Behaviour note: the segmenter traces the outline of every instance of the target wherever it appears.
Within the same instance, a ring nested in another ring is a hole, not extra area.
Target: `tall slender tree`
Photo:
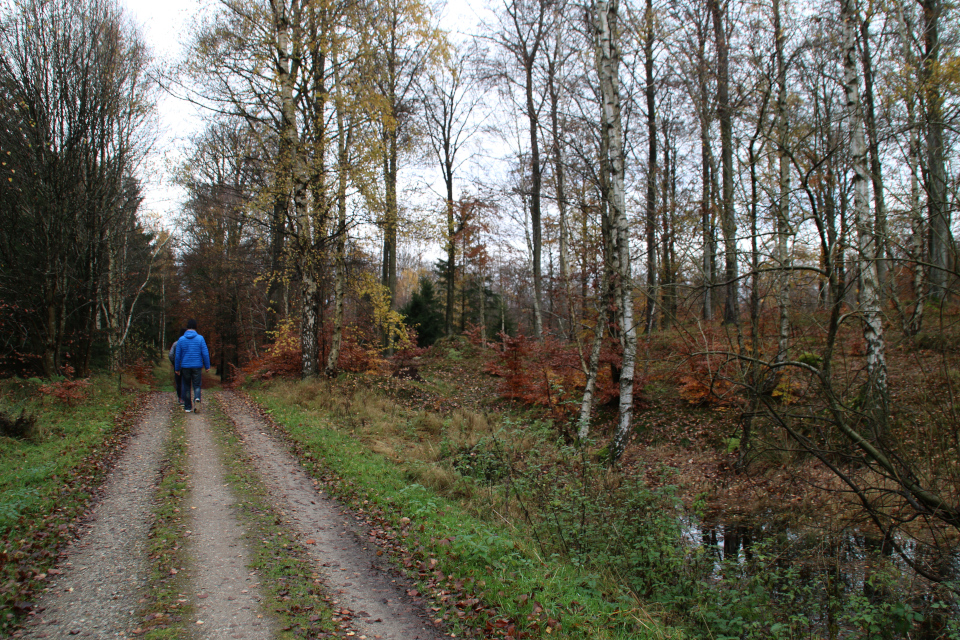
[[[864,405],[870,414],[877,434],[882,433],[886,425],[889,398],[885,349],[877,270],[877,241],[869,204],[870,175],[861,96],[857,39],[860,17],[856,0],[841,0],[840,16],[842,23],[843,81],[846,99],[846,111],[850,140],[850,152],[853,174],[853,205],[854,225],[857,237],[859,294],[859,303],[866,353],[867,380]]]
[[[540,122],[543,99],[537,89],[537,70],[550,32],[553,26],[554,13],[548,0],[506,0],[501,18],[500,30],[496,37],[497,44],[508,54],[511,64],[503,70],[501,77],[511,84],[516,84],[521,92],[521,111],[527,124],[529,182],[529,209],[531,225],[531,241],[534,290],[534,329],[538,338],[542,338],[544,329],[543,313],[542,252],[543,248],[542,221],[543,162],[540,149]]]
[[[471,137],[477,133],[480,124],[475,115],[481,96],[475,89],[475,79],[471,74],[476,51],[452,51],[452,56],[447,63],[441,64],[427,73],[423,94],[425,129],[433,155],[439,164],[445,188],[445,200],[446,226],[443,242],[446,253],[444,275],[446,299],[444,324],[446,336],[453,335],[456,280],[456,256],[457,236],[461,230],[456,223],[454,209],[455,175],[462,161],[458,156]]]
[[[606,179],[606,204],[613,263],[613,283],[618,309],[622,355],[620,374],[620,394],[617,426],[610,451],[612,461],[618,460],[625,448],[629,438],[633,407],[633,394],[635,359],[637,344],[636,328],[633,319],[633,288],[631,262],[629,225],[626,208],[626,198],[624,180],[626,164],[620,93],[619,0],[598,0],[593,4],[592,19],[595,47],[596,65],[601,97],[601,134],[603,153],[601,159],[602,172]]]
[[[720,201],[720,219],[724,243],[724,288],[725,292],[723,322],[736,325],[739,321],[739,289],[737,235],[737,226],[734,196],[733,110],[729,92],[730,78],[728,16],[727,0],[706,0],[712,17],[717,60],[716,65],[716,83],[717,111],[720,130],[722,191]]]

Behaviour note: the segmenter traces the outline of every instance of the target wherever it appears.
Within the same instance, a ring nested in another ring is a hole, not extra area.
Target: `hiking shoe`
[[[186,414],[187,413],[191,413],[193,411],[190,409],[185,409]]]
[[[199,410],[200,400],[200,398],[196,398],[194,401],[194,410],[197,411]]]

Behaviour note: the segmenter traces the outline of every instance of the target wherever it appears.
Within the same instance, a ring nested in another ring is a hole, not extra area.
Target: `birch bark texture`
[[[859,308],[866,347],[866,367],[868,379],[862,397],[862,406],[870,416],[877,432],[881,432],[886,422],[888,400],[887,373],[876,261],[877,242],[870,210],[870,188],[871,180],[868,163],[863,108],[861,100],[857,40],[859,13],[856,0],[841,0],[842,41],[846,113],[848,121],[850,153],[853,172],[853,213],[857,239],[858,261]]]
[[[615,462],[622,455],[630,435],[633,406],[633,389],[637,338],[633,315],[633,293],[629,239],[629,227],[626,210],[625,187],[625,158],[619,76],[620,54],[618,42],[618,0],[596,0],[592,13],[596,67],[599,81],[601,105],[601,134],[603,150],[602,169],[606,178],[607,214],[611,222],[608,226],[612,248],[611,257],[614,263],[612,271],[621,326],[620,337],[623,352],[620,377],[620,395],[617,427],[610,451],[611,461]]]

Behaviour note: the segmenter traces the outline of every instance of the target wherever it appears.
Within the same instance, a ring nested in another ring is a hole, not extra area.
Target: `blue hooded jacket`
[[[175,371],[179,371],[185,368],[201,368],[210,369],[210,361],[208,349],[206,344],[204,338],[193,329],[188,329],[178,341],[175,356],[176,361],[174,367]]]

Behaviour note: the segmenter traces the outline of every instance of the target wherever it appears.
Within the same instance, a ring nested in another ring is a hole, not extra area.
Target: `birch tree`
[[[869,200],[870,176],[864,127],[863,105],[861,101],[857,35],[860,20],[856,0],[841,0],[843,75],[851,161],[853,173],[853,211],[858,247],[859,308],[866,347],[867,382],[865,386],[864,404],[871,416],[878,434],[882,432],[886,423],[889,399],[883,330],[876,260],[877,242],[870,213]]]
[[[629,226],[626,209],[625,178],[625,156],[620,94],[619,7],[619,0],[598,0],[592,7],[592,21],[597,71],[601,101],[600,121],[602,146],[601,169],[606,178],[606,205],[613,263],[613,285],[619,315],[620,337],[623,352],[620,375],[620,394],[617,426],[610,451],[612,461],[616,461],[623,452],[629,438],[633,408],[633,393],[635,358],[637,343],[636,329],[633,318],[633,285],[632,281]]]

